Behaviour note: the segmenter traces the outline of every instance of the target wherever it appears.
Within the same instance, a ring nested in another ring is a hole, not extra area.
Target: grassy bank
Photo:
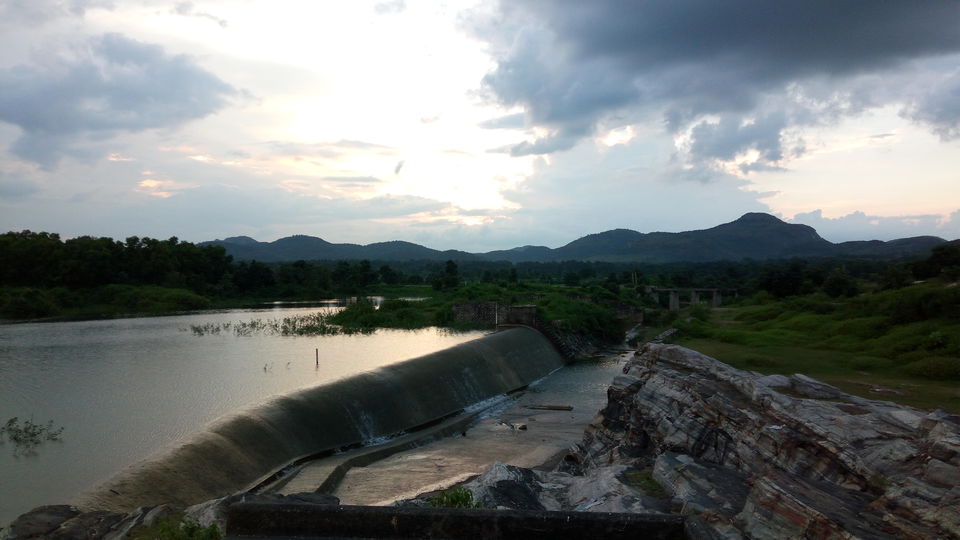
[[[850,393],[876,399],[885,399],[926,409],[937,408],[960,412],[960,288],[955,284],[935,281],[893,290],[872,292],[849,298],[833,298],[816,294],[777,300],[762,294],[736,307],[707,310],[699,307],[695,317],[685,314],[675,323],[683,331],[674,341],[739,368],[766,373],[803,373],[837,386]]]
[[[436,326],[464,329],[477,328],[476,323],[455,320],[452,306],[465,302],[496,302],[509,305],[524,304],[536,306],[542,319],[554,322],[560,329],[594,337],[603,340],[619,339],[629,321],[618,315],[618,311],[640,310],[640,305],[633,292],[625,290],[619,295],[601,287],[576,287],[538,283],[505,283],[474,283],[443,290],[403,288],[377,291],[382,295],[391,296],[377,309],[367,302],[358,302],[332,317],[331,322],[352,329],[379,328],[396,328],[407,329]],[[403,298],[420,298],[416,301]]]
[[[156,286],[107,285],[87,289],[12,287],[0,289],[0,318],[10,321],[29,320],[81,320],[106,318],[129,315],[158,315],[193,310],[210,309],[213,305],[211,299],[185,289]]]

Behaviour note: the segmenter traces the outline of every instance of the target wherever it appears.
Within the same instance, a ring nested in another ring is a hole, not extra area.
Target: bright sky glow
[[[414,241],[433,248],[484,251],[530,244],[556,247],[587,234],[620,227],[643,231],[697,229],[733,220],[746,211],[764,211],[811,225],[832,241],[932,234],[960,238],[960,45],[946,35],[904,51],[850,52],[846,65],[830,64],[847,51],[807,58],[770,58],[761,20],[755,42],[732,44],[725,59],[740,56],[733,70],[710,55],[730,41],[702,25],[692,46],[660,41],[640,28],[620,40],[618,20],[650,20],[686,5],[654,2],[620,12],[616,2],[597,2],[572,8],[536,2],[314,2],[235,0],[185,2],[152,0],[39,0],[0,5],[0,228],[42,230],[77,235],[178,237],[192,242],[245,234],[264,241],[291,234],[310,234],[334,242]],[[936,37],[941,12],[888,16],[905,31]],[[829,10],[829,5],[815,2],[795,9]]]

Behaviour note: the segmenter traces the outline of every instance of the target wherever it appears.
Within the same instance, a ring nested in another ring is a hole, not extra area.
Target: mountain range
[[[774,216],[763,213],[748,213],[736,220],[707,229],[674,233],[662,232],[642,233],[626,229],[617,229],[585,236],[556,249],[540,246],[526,246],[483,253],[471,253],[455,250],[440,251],[405,241],[389,241],[365,245],[331,243],[317,237],[298,235],[282,238],[272,242],[260,242],[245,236],[233,237],[200,243],[223,246],[236,260],[257,260],[263,262],[306,260],[482,260],[520,262],[547,262],[568,260],[659,263],[754,259],[778,259],[794,257],[849,257],[894,258],[925,254],[946,240],[932,236],[922,236],[886,241],[857,241],[834,243],[825,240],[811,226],[787,223]]]

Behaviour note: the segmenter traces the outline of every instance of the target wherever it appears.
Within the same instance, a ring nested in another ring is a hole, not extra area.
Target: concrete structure
[[[672,311],[678,311],[681,306],[681,296],[684,292],[689,299],[688,305],[695,305],[701,303],[702,300],[701,295],[710,294],[710,303],[712,307],[718,307],[722,305],[724,294],[735,297],[737,296],[737,289],[705,288],[662,288],[649,286],[645,288],[645,294],[660,305],[661,299],[661,295],[665,293],[668,295],[667,308]]]
[[[710,532],[698,519],[680,515],[507,510],[405,507],[378,507],[246,502],[230,506],[227,524],[227,539],[260,538],[483,538],[487,539],[522,538],[526,540],[545,539],[603,538],[607,540],[643,538],[653,540],[711,538]]]
[[[531,328],[512,328],[443,350],[325,384],[282,395],[225,417],[177,445],[122,471],[80,497],[78,506],[92,509],[128,512],[138,507],[169,503],[183,507],[239,491],[300,460],[325,455],[369,441],[427,427],[486,399],[519,389],[563,366],[566,361],[546,337]]]

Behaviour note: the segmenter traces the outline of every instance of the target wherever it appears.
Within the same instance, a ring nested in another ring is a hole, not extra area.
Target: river
[[[451,333],[433,328],[413,331],[381,330],[369,335],[339,335],[315,337],[237,336],[229,332],[199,336],[190,331],[191,325],[271,319],[316,312],[318,308],[278,307],[264,310],[236,310],[158,317],[72,322],[0,325],[0,424],[13,416],[63,428],[62,439],[37,446],[34,455],[18,455],[10,441],[0,445],[0,526],[37,505],[63,503],[117,471],[197,431],[220,416],[280,394],[320,384],[479,338],[483,332]]]

